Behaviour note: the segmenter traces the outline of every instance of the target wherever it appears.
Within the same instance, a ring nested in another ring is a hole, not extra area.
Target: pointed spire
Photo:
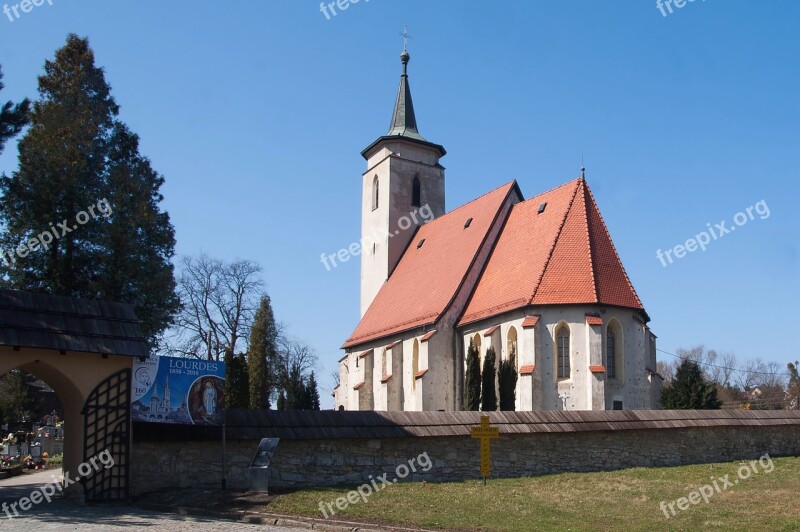
[[[402,73],[391,124],[387,136],[401,136],[413,138],[417,140],[425,140],[418,132],[409,82],[408,83],[407,66],[411,56],[405,49],[401,55],[402,69]]]

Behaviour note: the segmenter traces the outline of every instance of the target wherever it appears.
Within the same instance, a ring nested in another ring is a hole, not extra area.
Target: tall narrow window
[[[557,362],[557,375],[559,379],[565,379],[570,378],[570,336],[569,329],[566,325],[562,325],[557,329],[556,338]]]
[[[412,206],[417,207],[421,207],[421,186],[420,181],[418,177],[414,177],[412,184]]]
[[[606,370],[608,378],[616,378],[616,336],[610,326],[607,330],[607,351]]]
[[[412,380],[411,378],[412,386],[412,391],[416,386],[416,376],[419,371],[419,341],[415,339],[413,346],[412,353]]]
[[[379,181],[378,176],[375,176],[373,181],[372,194],[372,210],[378,209],[379,204]]]

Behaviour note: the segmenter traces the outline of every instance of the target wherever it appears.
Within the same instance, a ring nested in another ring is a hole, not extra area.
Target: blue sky
[[[36,78],[70,31],[88,37],[121,109],[121,118],[142,137],[141,149],[166,178],[164,205],[177,229],[177,255],[207,253],[224,259],[247,258],[261,263],[277,317],[318,351],[323,406],[331,406],[330,390],[339,347],[358,321],[359,268],[356,259],[328,272],[318,258],[359,240],[360,176],[366,165],[359,152],[387,130],[398,81],[403,24],[410,26],[410,79],[421,134],[447,148],[447,203],[449,210],[513,178],[527,198],[578,176],[583,153],[589,182],[627,270],[650,316],[662,350],[698,345],[783,364],[800,357],[800,337],[793,334],[800,291],[798,183],[799,4],[791,1],[697,0],[664,17],[653,2],[362,0],[327,20],[314,0],[216,2],[179,0],[170,1],[51,0],[12,21],[0,14],[0,59],[5,75],[2,101],[36,95]],[[735,214],[764,199],[771,216],[754,220],[664,268],[655,255],[724,220],[730,228]],[[15,141],[0,155],[0,172],[16,168]]]

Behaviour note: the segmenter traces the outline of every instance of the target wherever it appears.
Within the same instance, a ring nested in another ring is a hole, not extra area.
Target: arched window
[[[607,330],[607,346],[606,369],[608,378],[616,378],[616,338],[613,329],[609,326]]]
[[[623,335],[621,325],[616,319],[612,318],[609,322],[606,333],[606,370],[608,378],[615,379],[623,379],[624,358],[623,349]]]
[[[419,371],[419,341],[415,339],[413,346],[412,353],[412,391],[416,386],[416,376]]]
[[[379,179],[377,175],[373,179],[372,194],[372,210],[378,209],[379,205]]]
[[[566,379],[570,378],[570,332],[568,326],[563,324],[556,329],[556,344],[557,366],[557,377],[560,379]]]
[[[388,375],[387,372],[387,365],[388,367],[387,359],[389,355],[388,350],[384,349],[382,353],[381,365],[382,377],[386,377]]]
[[[421,207],[421,186],[420,181],[418,177],[414,177],[412,184],[412,206],[417,207]]]
[[[506,359],[510,358],[512,353],[518,355],[517,346],[517,333],[516,328],[512,326],[509,329],[507,339],[507,352]]]

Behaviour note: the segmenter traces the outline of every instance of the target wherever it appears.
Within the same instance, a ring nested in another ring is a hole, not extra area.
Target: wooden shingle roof
[[[0,289],[0,346],[47,349],[53,350],[144,357],[149,356],[149,349],[137,318],[132,307],[126,304],[48,295]]]

